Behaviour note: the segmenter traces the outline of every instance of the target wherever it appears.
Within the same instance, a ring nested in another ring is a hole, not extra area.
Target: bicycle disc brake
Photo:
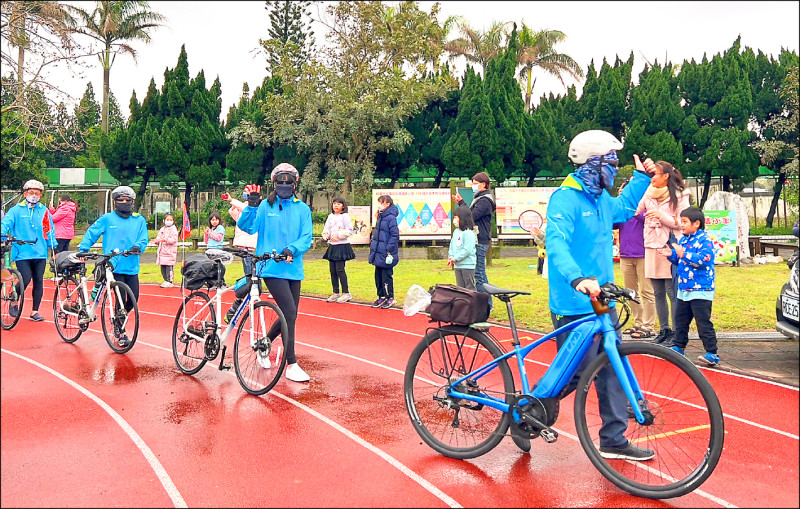
[[[513,425],[531,438],[541,436],[548,443],[556,442],[559,434],[550,427],[557,419],[559,412],[559,398],[545,398],[541,399],[525,395],[515,395],[509,411],[513,421]]]

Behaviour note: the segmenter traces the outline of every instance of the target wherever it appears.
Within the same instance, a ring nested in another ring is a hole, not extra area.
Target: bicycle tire
[[[216,324],[216,320],[214,307],[207,305],[210,301],[209,296],[203,292],[194,292],[185,298],[176,315],[172,333],[172,349],[174,359],[179,370],[185,374],[192,375],[198,372],[203,368],[207,361],[205,354],[205,341],[198,341],[186,336],[181,320],[185,309],[193,298],[198,298],[204,302],[198,305],[198,309],[204,306],[209,311],[210,317],[210,321]],[[199,325],[206,321],[209,316],[202,316],[200,320],[196,320],[195,324]],[[189,355],[190,348],[194,354]],[[181,331],[180,335],[177,333]]]
[[[85,310],[85,299],[83,294],[80,290],[79,283],[71,276],[64,276],[57,284],[55,288],[53,300],[53,318],[58,333],[63,341],[67,343],[73,343],[79,339],[83,331],[78,322],[78,317],[66,314],[62,309],[62,305],[67,299],[71,299],[71,303],[80,306],[80,310]],[[74,285],[73,289],[68,288],[70,283]]]
[[[275,303],[267,301],[260,301],[254,305],[254,314],[261,324],[256,323],[256,330],[262,332],[253,345],[249,344],[250,340],[249,328],[245,334],[245,324],[250,324],[249,308],[244,314],[238,327],[234,347],[234,365],[236,376],[244,390],[250,394],[259,396],[265,394],[278,382],[286,364],[285,345],[283,340],[288,334],[288,326],[281,310]],[[280,333],[270,340],[269,334],[275,326],[276,321],[280,321]],[[267,317],[265,308],[268,308],[270,313],[276,315]],[[270,324],[268,330],[266,321]]]
[[[413,426],[425,443],[444,456],[461,459],[475,458],[492,450],[504,437],[510,422],[509,414],[487,406],[457,406],[457,412],[446,404],[454,401],[446,399],[447,403],[433,398],[445,396],[444,392],[454,378],[459,378],[505,353],[497,343],[481,332],[467,327],[447,326],[429,331],[412,352],[405,371],[404,384],[404,397],[407,411]],[[500,362],[495,368],[477,381],[480,392],[498,397],[511,404],[515,392],[512,374],[507,362]]]
[[[122,354],[126,353],[131,350],[135,343],[138,336],[139,324],[139,314],[137,300],[129,286],[123,282],[115,281],[109,284],[104,293],[101,305],[101,319],[104,336],[108,345],[114,352]],[[124,311],[124,306],[116,296],[112,297],[112,304],[114,308],[115,317],[119,319],[120,315],[125,315],[124,327],[118,335],[113,324],[109,322],[109,308],[108,303],[109,297],[115,289],[119,289],[120,293],[126,296],[121,298],[124,300],[131,299],[132,303],[132,309],[128,311]],[[120,346],[117,339],[123,335],[128,335],[128,340],[126,346]],[[133,330],[129,332],[129,324],[132,313],[135,322],[133,326]],[[123,306],[122,310],[119,306]]]
[[[1,281],[2,291],[0,309],[0,324],[3,330],[10,330],[14,328],[22,316],[24,303],[24,291],[22,275],[17,269],[7,267],[6,269],[11,273],[12,278],[6,281]],[[10,309],[11,305],[16,305],[18,310],[17,317],[11,316]]]
[[[662,499],[682,496],[696,489],[709,477],[715,468],[722,452],[724,439],[724,420],[718,398],[710,384],[696,366],[678,353],[658,345],[644,343],[619,344],[620,355],[629,361],[653,417],[650,424],[639,424],[629,409],[628,426],[625,435],[629,442],[653,450],[655,454],[652,460],[640,462],[617,459],[606,459],[600,454],[598,437],[600,421],[596,398],[591,399],[589,388],[600,370],[612,369],[607,354],[603,352],[587,366],[579,381],[575,399],[575,423],[581,445],[595,467],[618,488],[637,496],[654,499]]]

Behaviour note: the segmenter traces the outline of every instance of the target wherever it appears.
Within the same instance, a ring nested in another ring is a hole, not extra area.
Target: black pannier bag
[[[84,264],[74,262],[68,259],[70,256],[77,253],[74,251],[63,251],[55,255],[55,270],[53,270],[53,266],[51,262],[51,271],[58,275],[61,275],[73,273],[80,271]]]
[[[221,262],[209,259],[205,254],[198,254],[191,257],[187,260],[185,266],[180,270],[183,277],[183,283],[185,288],[191,290],[196,290],[206,285],[210,287],[215,286],[219,287],[224,282],[225,268]]]
[[[470,324],[487,320],[489,316],[489,294],[475,291],[452,285],[436,285],[432,293],[431,302],[427,309],[432,321],[444,322],[458,324]]]

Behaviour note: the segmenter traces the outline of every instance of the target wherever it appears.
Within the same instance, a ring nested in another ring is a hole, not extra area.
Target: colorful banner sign
[[[349,238],[351,244],[356,245],[370,244],[371,231],[370,208],[369,206],[348,206],[348,214],[353,224],[354,231],[353,235]]]
[[[372,210],[371,225],[375,223],[374,211],[378,210],[378,197],[385,194],[391,196],[399,210],[398,221],[398,228],[401,236],[412,237],[444,237],[449,238],[451,234],[451,197],[449,189],[437,188],[418,189],[406,188],[404,189],[373,189],[372,198]]]
[[[733,263],[737,261],[737,233],[736,210],[704,210],[705,220],[705,229],[713,244],[715,249],[715,264],[724,263]]]
[[[556,187],[496,187],[494,191],[496,203],[496,218],[498,229],[498,238],[506,238],[531,237],[520,225],[519,220],[521,214],[529,210],[535,211],[545,222],[547,205],[551,194],[558,188]]]

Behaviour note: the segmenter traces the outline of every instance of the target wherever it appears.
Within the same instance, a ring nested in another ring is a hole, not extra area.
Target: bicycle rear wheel
[[[80,326],[79,319],[79,314],[84,313],[85,305],[84,297],[77,282],[72,276],[64,276],[56,285],[53,301],[53,312],[54,320],[57,331],[63,340],[68,343],[74,343],[81,335],[85,328]]]
[[[0,324],[3,330],[10,330],[17,324],[23,312],[24,296],[24,290],[22,277],[18,270],[11,268],[3,268],[0,280]],[[16,316],[11,315],[13,310],[16,310]]]
[[[114,280],[106,289],[101,306],[102,325],[105,338],[109,346],[114,352],[122,354],[128,352],[134,345],[138,336],[139,322],[138,306],[134,295],[128,284]]]
[[[187,330],[205,339],[205,323],[211,323],[216,324],[215,311],[207,294],[200,292],[193,292],[183,302],[176,315],[172,333],[172,348],[174,359],[178,368],[185,374],[193,375],[202,369],[206,362],[205,343],[204,339],[199,340],[187,334]]]
[[[678,497],[693,491],[710,476],[718,462],[723,448],[724,426],[722,410],[714,390],[699,370],[684,357],[669,349],[653,344],[620,344],[619,349],[620,355],[629,361],[645,399],[640,405],[648,421],[644,424],[639,424],[629,409],[625,438],[638,447],[652,450],[656,456],[647,462],[605,458],[600,454],[599,432],[602,425],[596,390],[589,390],[596,382],[595,377],[603,369],[613,370],[607,354],[603,353],[586,368],[579,382],[575,400],[575,419],[577,432],[582,446],[596,468],[617,487],[637,496],[658,499]]]
[[[236,375],[245,391],[254,395],[262,395],[269,391],[279,380],[285,366],[286,360],[284,340],[288,333],[287,323],[283,314],[276,304],[266,301],[262,301],[254,304],[252,326],[249,311],[244,314],[238,327],[234,349],[234,364]],[[250,332],[252,327],[253,332],[252,339]]]
[[[484,405],[448,397],[446,392],[451,382],[488,363],[504,353],[498,345],[483,333],[470,328],[454,326],[431,330],[413,350],[405,370],[404,389],[406,408],[416,431],[427,444],[439,453],[452,458],[467,459],[477,457],[493,449],[502,439],[509,425],[509,414]],[[458,386],[459,391],[493,396],[511,404],[514,392],[514,384],[510,368],[506,362],[501,362],[483,377]]]

